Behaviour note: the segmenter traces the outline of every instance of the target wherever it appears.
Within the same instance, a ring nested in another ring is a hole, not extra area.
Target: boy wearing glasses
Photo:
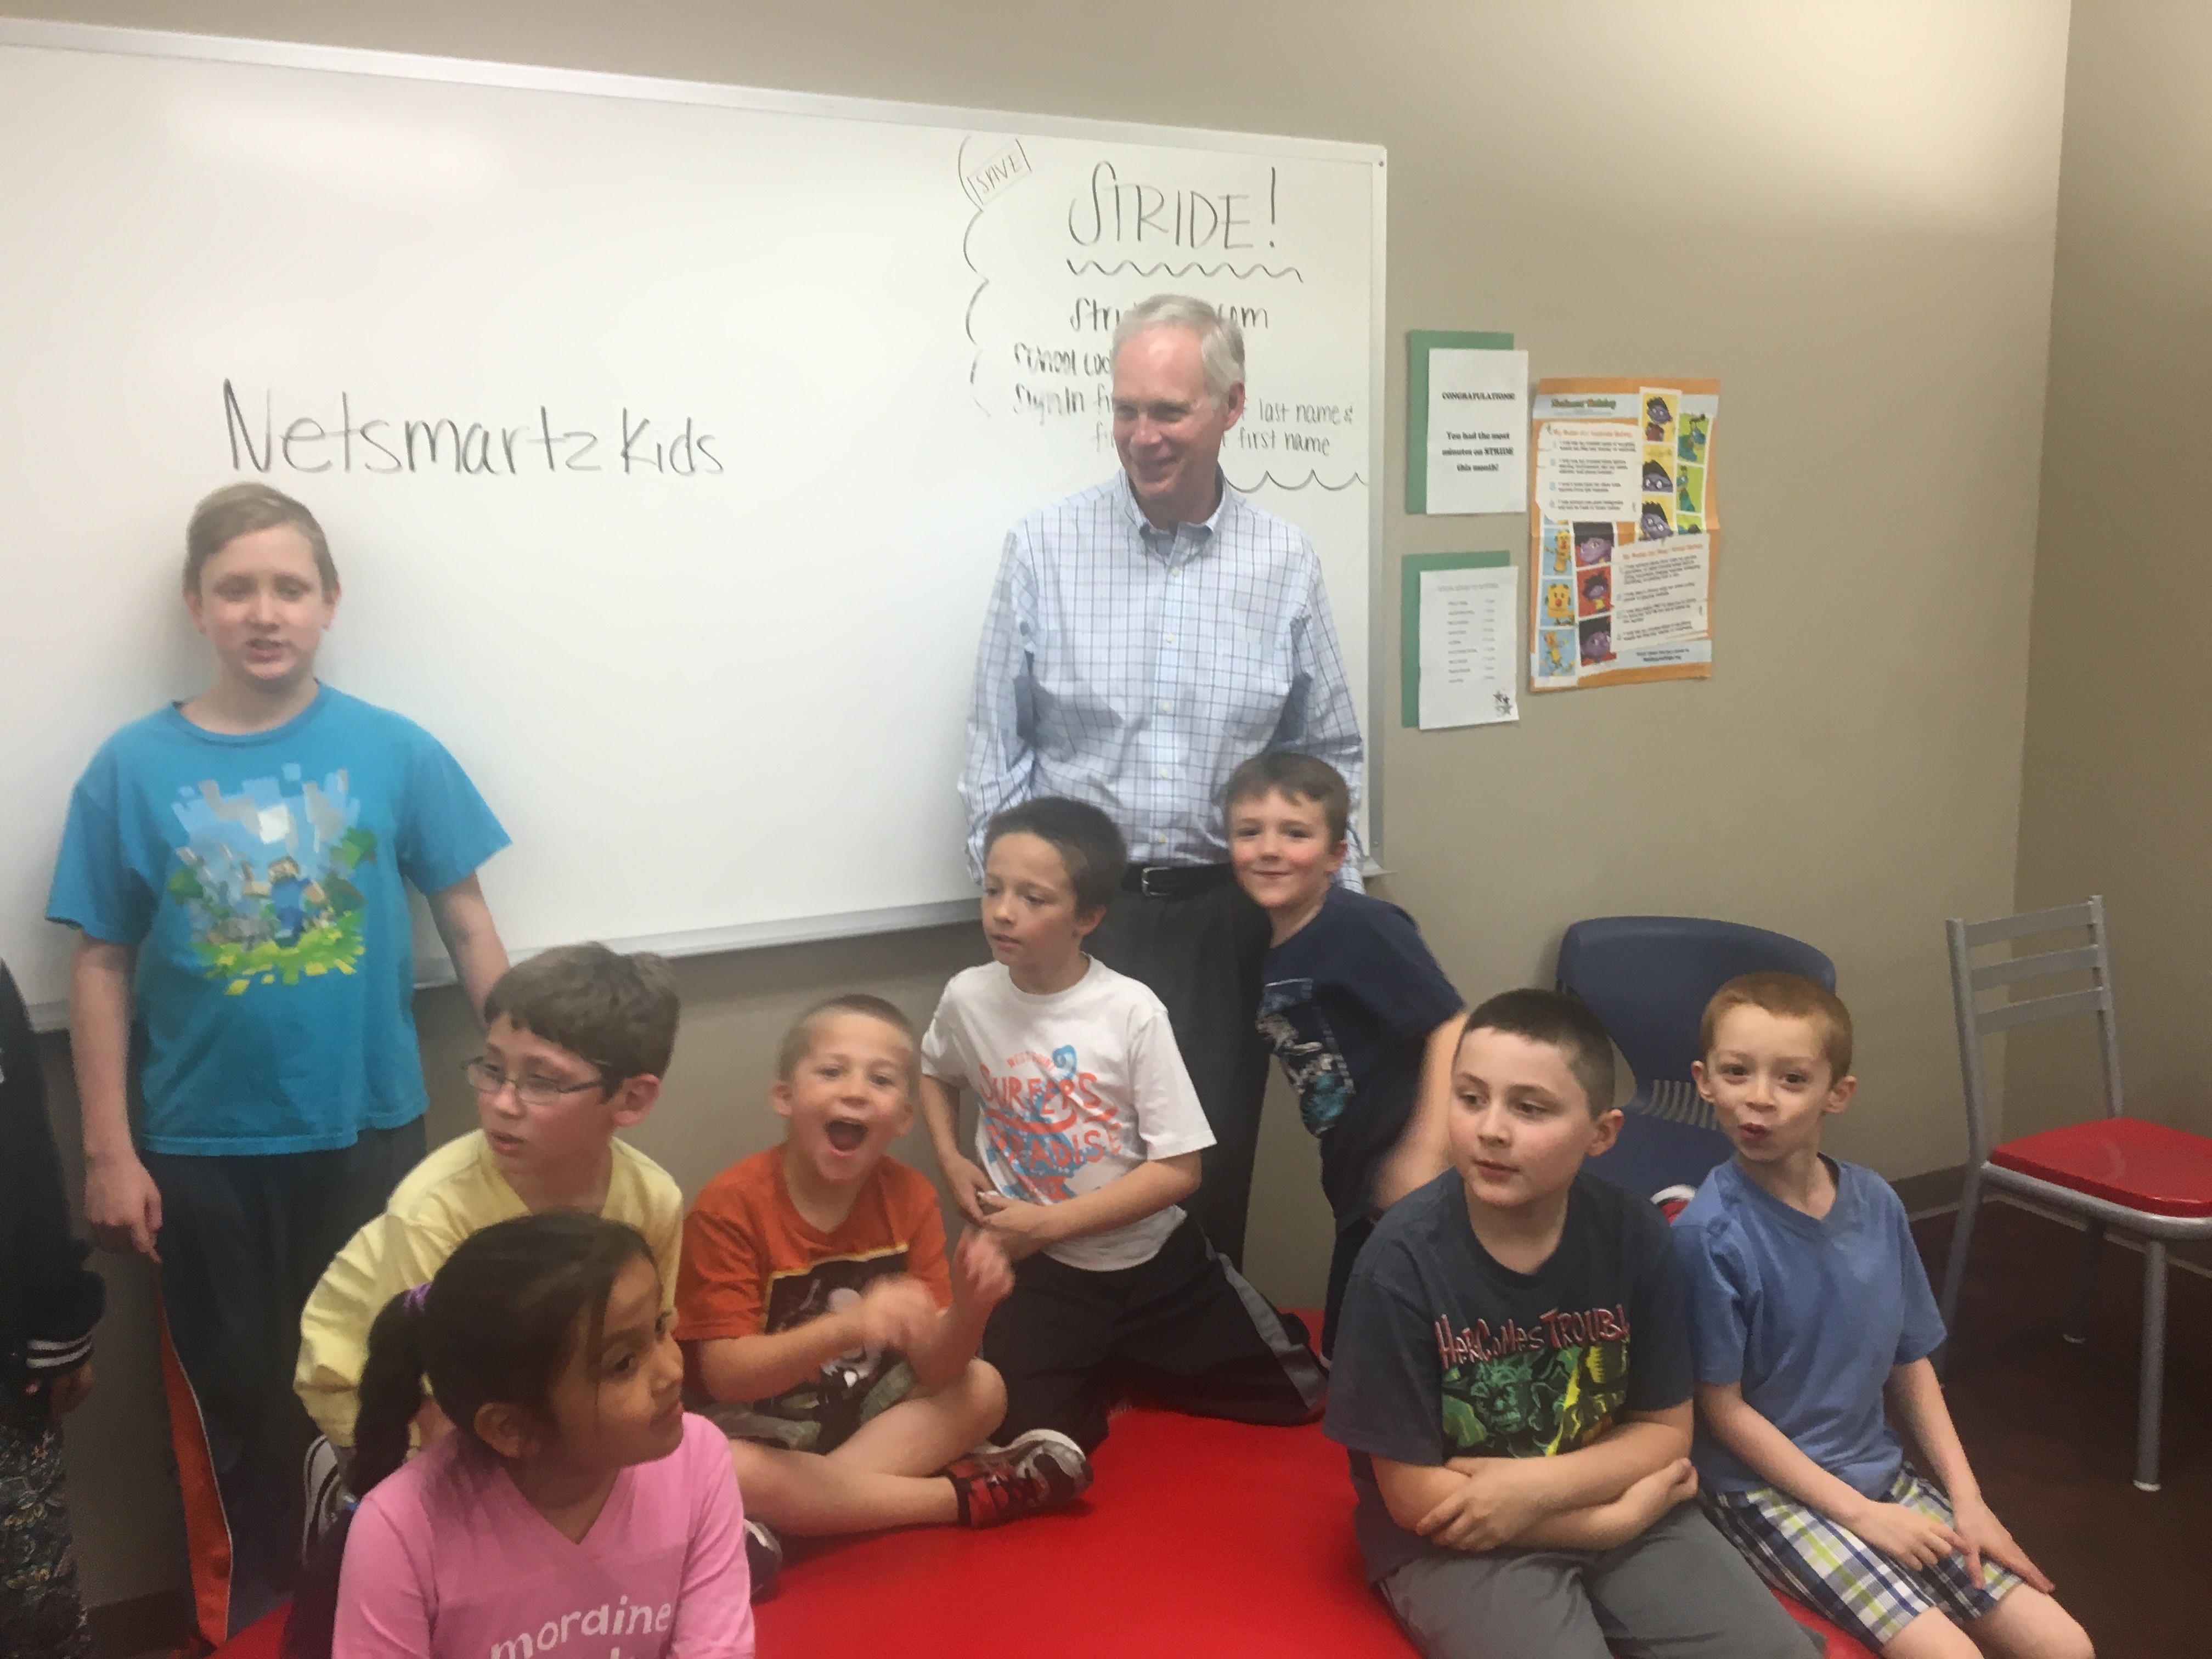
[[[330,1265],[306,1304],[294,1386],[326,1439],[310,1450],[307,1472],[311,1532],[319,1532],[341,1501],[342,1450],[350,1448],[369,1325],[392,1297],[426,1281],[467,1236],[499,1220],[563,1207],[634,1225],[651,1245],[665,1294],[672,1308],[683,1214],[680,1190],[653,1161],[614,1137],[642,1120],[655,1102],[672,1051],[680,1005],[669,966],[653,954],[620,955],[596,943],[552,949],[507,970],[485,996],[483,1052],[464,1068],[476,1096],[479,1128],[435,1150],[398,1183],[382,1213],[358,1231]]]

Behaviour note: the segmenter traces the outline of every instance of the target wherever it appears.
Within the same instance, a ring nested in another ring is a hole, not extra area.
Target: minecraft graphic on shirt
[[[190,839],[178,852],[164,887],[167,897],[184,907],[191,929],[191,948],[207,979],[224,982],[227,994],[241,995],[254,985],[293,984],[333,971],[350,975],[365,951],[366,898],[352,878],[379,853],[376,836],[358,825],[362,804],[349,794],[347,773],[340,769],[318,781],[302,778],[300,766],[286,765],[281,776],[248,780],[232,795],[210,780],[181,789],[172,808]]]

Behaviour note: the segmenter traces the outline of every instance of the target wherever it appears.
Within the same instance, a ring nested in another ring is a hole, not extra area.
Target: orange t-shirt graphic
[[[908,1273],[927,1285],[941,1307],[951,1300],[945,1236],[935,1191],[920,1173],[887,1156],[870,1175],[844,1224],[825,1234],[800,1216],[784,1184],[781,1146],[740,1160],[708,1182],[686,1218],[678,1277],[676,1337],[683,1342],[778,1334],[849,1304],[872,1279],[888,1274]],[[750,1402],[753,1413],[798,1423],[819,1423],[838,1441],[857,1426],[872,1390],[902,1361],[896,1352],[857,1350],[833,1358],[819,1372],[772,1399]],[[687,1349],[687,1376],[695,1391],[700,1388],[695,1358]]]

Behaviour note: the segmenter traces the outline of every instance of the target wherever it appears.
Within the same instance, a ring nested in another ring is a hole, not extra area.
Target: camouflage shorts
[[[842,1401],[838,1407],[810,1415],[781,1415],[763,1412],[745,1402],[700,1403],[696,1407],[730,1438],[748,1440],[788,1449],[826,1454],[837,1449],[865,1424],[907,1397],[917,1387],[918,1378],[902,1358],[877,1380],[863,1396]]]
[[[0,1413],[0,1659],[92,1659],[77,1585],[76,1564],[64,1499],[63,1437],[58,1426],[45,1420],[46,1400],[42,1396],[20,1407],[14,1402]]]

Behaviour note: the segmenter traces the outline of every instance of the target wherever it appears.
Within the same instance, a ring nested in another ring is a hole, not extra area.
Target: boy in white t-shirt
[[[1214,1142],[1160,1000],[1145,986],[1088,957],[1081,948],[1121,880],[1127,858],[1120,832],[1095,806],[1047,797],[1000,812],[988,826],[981,918],[994,961],[958,974],[948,986],[922,1043],[921,1100],[937,1156],[957,1207],[1001,1243],[1015,1265],[1016,1288],[989,1320],[981,1353],[1002,1375],[1009,1399],[1001,1437],[1050,1427],[1091,1449],[1106,1437],[1108,1406],[1126,1389],[1197,1413],[1273,1425],[1304,1422],[1317,1415],[1326,1389],[1322,1370],[1297,1331],[1218,1254],[1178,1204],[1198,1187],[1200,1152]],[[964,1085],[980,1097],[974,1162],[957,1142],[958,1093]]]

